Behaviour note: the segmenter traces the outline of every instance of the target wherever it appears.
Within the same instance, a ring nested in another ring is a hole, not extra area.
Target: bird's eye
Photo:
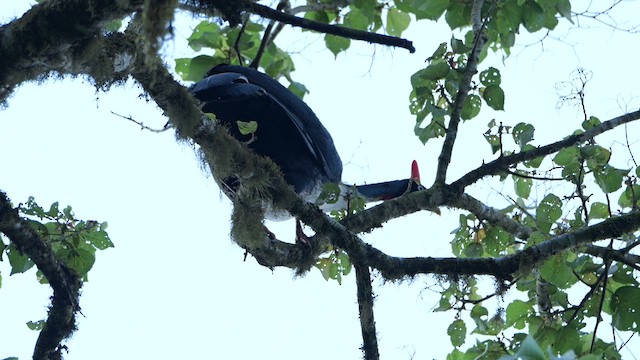
[[[232,80],[232,83],[249,83],[248,79],[244,76],[240,76]]]

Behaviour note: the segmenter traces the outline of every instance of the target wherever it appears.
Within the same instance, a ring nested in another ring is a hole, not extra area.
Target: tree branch
[[[532,229],[516,221],[495,209],[487,205],[467,194],[462,194],[461,196],[453,198],[449,198],[450,201],[445,203],[445,205],[467,210],[476,216],[478,219],[487,221],[493,225],[499,226],[506,231],[521,239],[527,239],[532,231]]]
[[[70,336],[76,328],[75,321],[76,312],[80,312],[79,299],[82,283],[77,274],[56,257],[50,245],[35,232],[26,221],[19,217],[17,209],[13,208],[5,193],[0,192],[0,232],[6,235],[19,251],[30,258],[47,279],[53,291],[52,305],[46,322],[38,337],[34,350],[33,359],[38,360],[45,360],[61,358],[62,347],[61,342]]]
[[[640,212],[636,211],[608,219],[602,222],[570,233],[564,234],[504,257],[494,258],[443,258],[423,257],[405,258],[389,256],[367,244],[363,244],[363,249],[371,267],[379,270],[385,279],[391,280],[414,276],[418,274],[469,275],[490,275],[503,280],[511,280],[514,274],[520,271],[528,271],[536,264],[552,256],[567,250],[576,248],[581,245],[599,240],[618,237],[625,233],[631,232],[640,229]]]
[[[70,58],[62,56],[69,53],[70,47],[81,45],[101,31],[100,25],[105,21],[122,18],[134,11],[136,7],[142,4],[142,0],[133,0],[124,2],[100,0],[78,1],[56,1],[52,0],[35,5],[20,18],[0,27],[0,91],[0,104],[4,103],[15,87],[25,81],[36,79],[53,70],[63,73],[68,72]]]
[[[501,157],[488,163],[484,164],[463,176],[451,184],[454,188],[461,190],[482,178],[489,175],[494,175],[501,171],[505,170],[510,166],[528,160],[530,160],[557,152],[562,149],[590,140],[597,136],[618,126],[640,119],[640,110],[622,115],[604,122],[582,133],[569,136],[562,140],[528,151],[520,152],[512,155]]]
[[[605,259],[608,258],[622,263],[640,272],[640,256],[626,253],[620,250],[611,249],[607,247],[602,247],[591,244],[587,244],[585,249],[585,253]]]
[[[358,302],[362,337],[363,337],[363,351],[365,360],[379,360],[379,355],[377,338],[373,307],[373,301],[374,299],[369,266],[362,262],[362,259],[351,258],[355,269],[357,289],[357,298]]]
[[[389,46],[404,48],[414,54],[415,50],[411,41],[396,37],[353,29],[345,27],[327,24],[302,18],[275,10],[267,6],[262,5],[249,0],[236,0],[234,4],[230,5],[228,1],[222,0],[190,0],[184,2],[188,4],[194,4],[199,9],[214,8],[219,10],[225,15],[227,20],[233,25],[234,22],[239,22],[239,15],[241,11],[247,11],[260,16],[294,26],[327,34]]]
[[[483,31],[484,25],[481,15],[481,10],[485,0],[474,0],[472,8],[472,16],[474,36],[474,44],[469,56],[453,105],[453,109],[451,114],[449,123],[446,130],[446,134],[442,149],[438,159],[438,165],[434,185],[441,186],[445,184],[447,170],[450,163],[454,144],[457,136],[458,125],[461,119],[462,108],[471,88],[471,81],[473,77],[477,72],[477,66],[479,62],[479,57],[487,38]]]

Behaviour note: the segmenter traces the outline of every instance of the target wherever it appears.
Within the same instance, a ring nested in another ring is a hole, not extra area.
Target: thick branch
[[[80,289],[82,284],[77,274],[56,257],[50,245],[43,239],[22,219],[18,215],[18,211],[12,207],[5,193],[0,192],[0,232],[6,235],[19,251],[30,258],[47,279],[53,291],[52,305],[50,309],[46,323],[39,336],[34,351],[33,359],[42,360],[61,358],[62,347],[61,342],[70,336],[75,329],[75,314],[80,310],[79,303]]]
[[[102,23],[109,20],[122,18],[134,11],[137,6],[142,4],[142,0],[121,1],[99,0],[77,1],[58,1],[50,0],[36,5],[28,11],[20,18],[0,27],[0,96],[0,103],[5,102],[15,87],[25,81],[35,79],[46,74],[53,69],[63,72],[69,64],[70,58],[62,56],[68,52],[70,47],[81,44],[100,32]]]
[[[363,340],[363,351],[365,360],[375,360],[379,359],[379,354],[373,307],[373,303],[374,297],[371,282],[371,278],[369,266],[361,262],[362,260],[352,258],[356,274],[357,292],[361,329]]]
[[[492,275],[499,279],[509,280],[517,271],[528,271],[536,264],[554,255],[581,245],[599,240],[618,237],[625,233],[631,232],[640,229],[640,212],[631,212],[573,232],[561,235],[511,255],[498,258],[438,258],[426,257],[404,258],[389,256],[369,245],[364,245],[364,251],[371,267],[380,271],[384,278],[391,280],[421,274],[471,275]]]

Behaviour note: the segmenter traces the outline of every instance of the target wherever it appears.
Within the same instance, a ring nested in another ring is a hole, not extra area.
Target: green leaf
[[[473,118],[479,114],[481,106],[481,98],[477,95],[469,95],[464,102],[463,107],[461,113],[461,118],[464,120],[468,120]]]
[[[387,33],[393,36],[401,36],[402,32],[406,30],[410,23],[411,19],[410,15],[402,11],[395,8],[391,8],[387,13],[387,27],[386,29]]]
[[[60,212],[59,211],[59,204],[58,202],[54,202],[50,207],[49,212],[48,210],[45,214],[48,216],[53,217],[57,217]]]
[[[537,343],[532,336],[527,336],[527,338],[522,342],[521,346],[516,355],[516,358],[520,359],[533,360],[546,360],[548,359],[545,353],[542,349]]]
[[[623,177],[629,170],[620,170],[613,167],[609,165],[605,165],[603,168],[598,171],[594,171],[594,177],[596,182],[603,192],[607,193],[611,193],[616,191],[622,187],[623,181]]]
[[[511,245],[514,239],[512,235],[508,233],[499,227],[490,227],[486,233],[486,237],[484,239],[484,249],[485,253],[491,256],[498,256],[502,254],[506,254]]]
[[[571,326],[564,326],[559,329],[557,335],[557,339],[555,343],[557,348],[558,352],[563,354],[573,350],[573,349],[579,342],[579,335],[578,331],[574,326],[570,325]],[[562,360],[565,358],[561,358],[557,360]],[[581,357],[581,359],[587,360],[585,359]],[[566,359],[569,360],[570,358]]]
[[[545,280],[561,289],[565,289],[574,284],[577,280],[577,279],[572,270],[567,264],[563,254],[559,254],[547,259],[539,268],[540,273]]]
[[[513,175],[513,178],[515,191],[518,196],[524,199],[528,198],[532,189],[533,181],[531,178],[527,178]]]
[[[11,243],[6,249],[7,255],[11,268],[10,276],[11,275],[19,273],[23,273],[29,270],[34,264],[28,256],[24,255]]]
[[[492,151],[494,154],[498,151],[500,150],[501,146],[500,136],[489,134],[484,134],[485,140],[490,144]]]
[[[78,248],[74,250],[64,247],[56,251],[56,255],[70,267],[76,271],[78,275],[82,277],[86,275],[90,270],[93,266],[95,262],[95,253],[85,248]]]
[[[609,217],[609,210],[607,205],[603,203],[599,202],[595,202],[591,204],[591,205],[589,213],[589,217],[593,219],[605,219]]]
[[[424,143],[431,139],[441,137],[445,135],[444,125],[441,120],[433,119],[425,128],[421,128],[418,123],[414,128],[414,132],[419,139]]]
[[[573,24],[573,21],[571,17],[571,4],[570,0],[557,0],[556,5],[556,9],[559,14],[568,20]]]
[[[186,58],[175,59],[176,66],[175,69],[184,81],[198,81],[202,80],[205,74],[214,66],[225,62],[225,58],[216,58],[206,55],[200,55],[192,59]]]
[[[596,117],[592,116],[590,118],[582,123],[582,128],[586,131],[590,130],[592,128],[601,124],[600,120]]]
[[[369,26],[370,22],[368,17],[358,8],[352,7],[350,11],[345,15],[344,21],[344,25],[350,28],[361,30],[367,30]]]
[[[421,0],[413,0],[414,4],[416,4],[416,10],[415,14],[417,19],[425,19],[436,20],[440,18],[449,5],[450,0],[431,0],[427,1]]]
[[[332,19],[333,21],[334,15],[330,20],[329,14],[325,11],[310,11],[305,13],[304,18],[307,19],[323,23],[329,23]],[[303,29],[303,31],[308,31],[305,29]]]
[[[439,59],[434,61],[423,71],[421,71],[419,76],[427,80],[438,80],[446,77],[446,76],[450,70],[449,64],[443,59]]]
[[[500,333],[503,329],[504,323],[496,317],[486,320],[488,313],[487,309],[482,306],[478,304],[473,307],[471,311],[470,315],[476,324],[476,329],[474,329],[472,333],[484,335],[492,335],[494,336]]]
[[[113,243],[110,239],[107,232],[103,230],[99,230],[97,231],[92,231],[88,233],[82,235],[83,239],[94,247],[99,250],[103,250],[114,247]]]
[[[544,13],[542,9],[535,1],[531,0],[527,0],[524,4],[522,8],[522,23],[526,29],[528,31],[532,33],[538,31],[544,27],[545,23],[545,17]]]
[[[523,329],[526,325],[526,321],[529,316],[532,312],[532,306],[524,301],[519,300],[515,300],[507,306],[506,313],[506,326],[509,327],[513,326],[517,329]]]
[[[196,26],[191,35],[187,40],[190,47],[195,51],[199,51],[203,48],[211,48],[216,49],[222,47],[223,43],[223,38],[222,38],[219,25],[213,22],[207,21],[202,21]]]
[[[514,140],[519,146],[521,150],[524,149],[525,145],[533,140],[534,136],[535,129],[533,125],[525,123],[519,123],[515,126],[514,126],[512,135]]]
[[[111,33],[118,31],[122,26],[122,19],[113,19],[115,20],[108,21],[103,27],[104,31],[106,32]]]
[[[599,145],[587,145],[581,148],[580,147],[581,154],[587,162],[587,166],[591,169],[595,171],[600,169],[604,165],[608,164],[611,157],[611,151]]]
[[[452,37],[451,42],[451,47],[452,51],[456,54],[463,54],[468,52],[472,49],[465,45],[462,40]]]
[[[471,242],[467,247],[464,252],[465,257],[472,258],[478,257],[482,257],[482,256],[484,252],[483,245],[477,242]]]
[[[350,44],[350,39],[344,38],[329,34],[326,34],[324,38],[326,46],[334,55],[337,59],[337,55],[341,52],[349,48]]]
[[[532,168],[539,168],[544,158],[545,157],[538,157],[530,160],[526,160],[524,163],[525,166]],[[525,152],[532,151],[536,149],[537,148],[530,144],[525,144],[521,151]]]
[[[561,208],[562,204],[561,200],[554,194],[548,194],[541,202],[538,207],[536,211],[536,221],[541,231],[545,233],[549,232],[552,224],[560,218],[562,214]]]
[[[492,109],[497,110],[504,110],[504,105],[505,95],[503,90],[499,86],[495,85],[491,85],[486,87],[482,93],[482,96],[485,101]]]
[[[451,342],[454,347],[458,347],[464,344],[467,328],[466,330],[466,325],[464,321],[460,319],[457,319],[448,326],[447,333],[450,336]]]
[[[501,76],[499,70],[493,67],[489,67],[489,68],[485,70],[480,73],[480,82],[487,87],[493,85],[500,85],[501,81]]]
[[[623,191],[618,200],[618,204],[623,208],[629,208],[638,205],[640,200],[640,185],[632,185],[634,186],[629,186]]]
[[[330,273],[332,263],[330,259],[328,258],[321,258],[316,261],[315,265],[320,271],[325,280],[327,280],[327,281],[331,278]]]
[[[453,30],[462,27],[471,23],[471,3],[459,1],[455,1],[451,3],[445,14],[445,20],[449,26]]]
[[[578,163],[579,161],[579,150],[575,147],[565,148],[560,150],[553,159],[556,164],[561,166],[565,166]]]
[[[323,204],[333,204],[337,203],[340,198],[341,191],[339,185],[335,183],[324,183],[322,190],[315,202],[315,204],[319,206]]]
[[[303,99],[305,95],[309,93],[309,91],[304,84],[298,82],[292,81],[288,87],[288,89],[301,99]]]
[[[249,122],[241,121],[236,121],[236,123],[238,127],[239,132],[243,135],[249,135],[253,134],[257,131],[258,125],[259,124],[255,121],[247,121]]]
[[[624,286],[617,289],[611,299],[611,304],[613,325],[618,329],[624,331],[640,331],[640,311],[638,311],[638,301],[640,298],[640,288],[633,286]]]
[[[46,320],[40,320],[36,321],[28,321],[26,324],[27,326],[30,330],[39,331],[43,329],[46,322],[44,321]]]
[[[439,301],[438,306],[433,309],[434,312],[440,312],[450,310],[452,307],[449,301],[449,297],[447,297],[443,296]]]
[[[435,60],[442,59],[443,59],[445,54],[446,54],[448,48],[447,43],[443,42],[438,47],[431,56],[427,58],[427,61],[431,62]]]

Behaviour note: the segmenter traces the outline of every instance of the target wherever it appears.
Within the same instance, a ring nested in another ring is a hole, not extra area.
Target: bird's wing
[[[266,95],[266,91],[259,86],[249,83],[247,78],[241,74],[235,73],[224,73],[214,76],[210,76],[192,86],[190,90],[195,97],[200,100],[206,102],[210,101],[223,102],[240,101]]]
[[[218,65],[209,72],[209,74],[223,75],[231,77],[241,75],[248,80],[248,83],[259,87],[279,105],[281,109],[287,113],[288,117],[299,132],[309,151],[323,169],[332,183],[340,181],[342,170],[342,164],[329,133],[306,103],[274,79],[252,68],[228,65]]]

